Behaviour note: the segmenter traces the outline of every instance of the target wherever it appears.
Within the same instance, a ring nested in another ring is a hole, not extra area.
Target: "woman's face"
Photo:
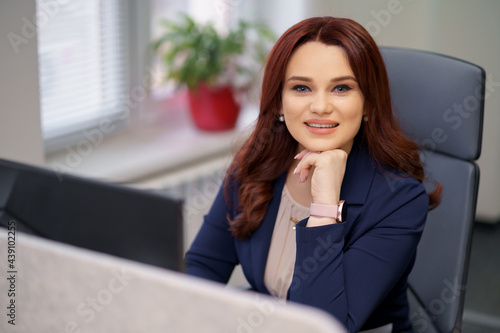
[[[287,129],[299,144],[299,150],[306,148],[312,151],[325,151],[339,148],[349,153],[352,147],[354,139],[359,130],[363,116],[364,98],[357,81],[349,65],[347,56],[341,47],[328,45],[318,42],[308,42],[295,50],[288,63],[285,75],[282,94],[282,108],[281,112],[284,116]]]

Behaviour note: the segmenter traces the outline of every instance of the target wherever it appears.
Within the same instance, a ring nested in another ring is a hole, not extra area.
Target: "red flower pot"
[[[200,129],[210,131],[219,131],[232,129],[235,127],[239,112],[240,107],[235,100],[232,92],[229,87],[209,87],[202,82],[197,89],[188,91],[188,99],[193,119],[196,125]]]

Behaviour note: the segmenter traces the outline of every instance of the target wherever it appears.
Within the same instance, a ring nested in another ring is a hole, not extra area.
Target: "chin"
[[[317,152],[322,151],[320,152],[325,151],[332,150],[340,148],[339,146],[330,144],[312,144],[310,145],[304,145],[308,150]]]
[[[317,152],[321,152],[330,150],[341,149],[349,153],[352,147],[354,140],[346,142],[332,142],[332,140],[326,140],[322,142],[318,140],[313,140],[309,141],[304,144],[300,145],[311,151]]]

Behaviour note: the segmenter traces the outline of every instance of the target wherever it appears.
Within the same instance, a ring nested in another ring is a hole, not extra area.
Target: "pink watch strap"
[[[327,205],[323,204],[311,203],[310,210],[310,214],[311,216],[322,217],[328,217],[333,218],[337,220],[337,222],[342,222],[341,219],[342,214],[341,213],[342,204],[341,206],[342,201],[337,205]]]

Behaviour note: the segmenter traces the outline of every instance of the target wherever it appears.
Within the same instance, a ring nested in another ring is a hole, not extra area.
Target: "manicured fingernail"
[[[295,175],[298,167],[296,167],[293,172],[294,176]]]
[[[304,181],[302,173],[300,173],[299,178],[299,183],[303,183]]]
[[[300,154],[301,153],[297,154],[294,158],[295,159],[297,159]]]

